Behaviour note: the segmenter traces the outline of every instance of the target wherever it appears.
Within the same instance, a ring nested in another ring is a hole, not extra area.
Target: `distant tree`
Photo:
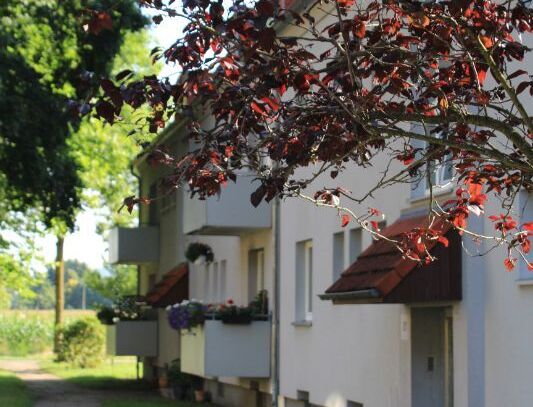
[[[125,295],[132,295],[136,294],[137,284],[137,274],[134,269],[128,266],[117,266],[108,268],[104,273],[97,271],[91,271],[86,276],[86,284],[91,290],[108,299],[112,300]]]

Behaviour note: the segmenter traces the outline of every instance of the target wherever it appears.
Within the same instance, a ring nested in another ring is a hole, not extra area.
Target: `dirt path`
[[[106,399],[111,398],[124,398],[135,397],[137,400],[141,394],[130,394],[124,391],[100,390],[87,389],[68,382],[54,375],[47,373],[40,369],[37,361],[31,360],[0,360],[0,368],[15,373],[19,378],[23,380],[34,397],[36,401],[34,407],[101,407],[101,402]],[[153,394],[144,394],[149,398],[155,398]]]
[[[30,392],[32,393],[36,400],[35,407],[101,407],[100,402],[103,398],[99,391],[87,390],[75,385],[69,383],[58,377],[40,370],[38,363],[32,360],[6,360],[0,362],[0,368],[13,372],[26,383]]]

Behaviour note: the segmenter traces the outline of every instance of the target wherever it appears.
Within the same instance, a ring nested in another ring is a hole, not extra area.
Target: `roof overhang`
[[[329,300],[336,304],[373,303],[398,303],[409,304],[450,301],[457,301],[462,299],[462,256],[461,237],[446,221],[438,220],[430,226],[437,229],[447,237],[449,246],[433,243],[428,248],[435,260],[428,264],[421,264],[413,260],[405,258],[395,245],[382,240],[373,242],[358,258],[325,292],[318,296],[323,300]],[[394,237],[417,228],[427,228],[429,222],[427,214],[419,217],[402,218],[382,231],[383,235],[390,238]]]
[[[149,292],[146,296],[146,300],[148,304],[155,308],[161,308],[181,302],[189,297],[189,272],[187,263],[182,263],[166,273],[163,277]]]

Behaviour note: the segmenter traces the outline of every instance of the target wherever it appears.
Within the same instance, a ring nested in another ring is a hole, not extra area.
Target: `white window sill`
[[[312,325],[312,320],[307,319],[305,320],[301,320],[295,321],[290,324],[294,326],[295,327],[311,327]]]
[[[533,278],[520,278],[516,280],[517,285],[520,286],[533,286]]]
[[[446,186],[441,188],[439,187],[434,187],[433,190],[433,197],[440,197],[451,194],[454,192],[454,186],[451,182],[446,185]],[[412,196],[410,197],[410,201],[411,203],[415,203],[427,200],[430,198],[430,194],[429,190],[426,190],[423,196]]]

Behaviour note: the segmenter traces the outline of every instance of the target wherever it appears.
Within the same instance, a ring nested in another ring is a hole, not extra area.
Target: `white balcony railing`
[[[132,264],[153,263],[158,262],[159,256],[159,228],[151,226],[149,227],[125,228],[120,227],[112,229],[109,238],[109,262],[112,264]]]
[[[219,196],[213,196],[203,200],[186,197],[184,201],[184,221],[183,226],[185,234],[237,235],[243,232],[271,228],[271,206],[263,201],[257,208],[253,206],[250,201],[251,194],[257,187],[258,183],[252,183],[252,178],[241,174],[236,183],[230,181]]]
[[[117,356],[133,356],[150,357],[157,356],[157,348],[158,338],[157,321],[120,321],[113,325],[106,326],[106,351],[108,355]]]
[[[203,326],[181,331],[181,368],[184,372],[200,376],[213,376],[251,378],[265,378],[270,377],[271,349],[271,321],[254,321],[247,325],[225,324],[217,320],[207,320]]]

